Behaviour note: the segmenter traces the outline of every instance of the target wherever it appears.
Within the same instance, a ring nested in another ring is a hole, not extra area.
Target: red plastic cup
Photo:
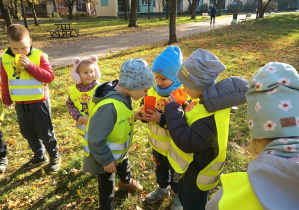
[[[174,95],[178,103],[181,104],[186,101],[188,97],[187,93],[180,88],[177,88],[174,93],[173,95]]]
[[[146,114],[149,114],[147,110],[149,109],[153,111],[155,111],[156,99],[156,97],[152,96],[145,96],[144,99],[144,109]]]

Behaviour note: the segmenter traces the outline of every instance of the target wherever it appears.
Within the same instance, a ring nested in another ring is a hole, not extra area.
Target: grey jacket
[[[84,171],[89,172],[92,174],[101,174],[105,173],[103,166],[110,164],[114,159],[113,155],[106,142],[106,137],[110,134],[114,127],[115,121],[116,123],[117,114],[116,110],[113,104],[108,104],[101,106],[91,118],[88,133],[88,145],[90,152],[90,157],[84,157],[84,162],[83,167]],[[93,102],[98,103],[102,100],[109,98],[115,99],[121,101],[132,111],[132,103],[131,98],[123,95],[114,90],[114,88],[117,84],[119,80],[113,80],[115,81],[105,83],[101,85],[97,88],[93,97]]]
[[[263,209],[267,210],[297,210],[299,206],[299,163],[284,158],[269,154],[262,154],[256,158],[252,161],[250,163],[247,171],[249,179],[250,184],[253,190]],[[218,205],[221,198],[223,194],[223,188],[221,188],[215,195],[212,200],[209,201],[206,206],[206,210],[215,210],[219,209]],[[242,187],[242,183],[240,183],[239,187]],[[242,209],[242,206],[237,208]]]

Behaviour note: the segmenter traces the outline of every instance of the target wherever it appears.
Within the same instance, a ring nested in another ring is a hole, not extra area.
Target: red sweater
[[[54,73],[52,68],[49,62],[44,54],[41,54],[40,59],[40,67],[39,67],[35,64],[30,62],[29,66],[27,67],[26,71],[37,80],[46,84],[52,82],[54,79]],[[3,65],[3,62],[1,62],[1,91],[2,99],[4,104],[9,105],[13,103],[13,102],[10,97],[9,89],[8,84],[8,77]],[[44,98],[39,100],[29,101],[15,101],[15,103],[22,104],[22,103],[27,104],[37,103],[45,100],[50,97],[49,96],[49,90],[47,86],[48,85],[44,85]]]

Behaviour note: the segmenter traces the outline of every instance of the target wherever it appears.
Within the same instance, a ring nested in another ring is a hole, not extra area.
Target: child
[[[27,163],[22,167],[29,169],[36,167],[49,161],[45,154],[45,148],[50,156],[50,162],[46,168],[49,171],[57,171],[60,167],[61,159],[58,151],[58,147],[51,119],[49,92],[48,88],[46,84],[54,81],[54,74],[47,58],[48,56],[41,51],[34,48],[27,29],[23,26],[18,24],[13,24],[7,28],[7,35],[9,48],[5,50],[2,58],[1,71],[1,90],[3,102],[6,108],[13,109],[13,102],[15,102],[15,108],[21,133],[28,142],[35,156]],[[24,67],[24,71],[16,68],[15,57],[16,54],[21,54],[19,61],[20,65]]]
[[[0,173],[4,173],[6,170],[8,164],[7,153],[8,151],[4,141],[2,129],[2,127],[1,125],[3,120],[4,114],[3,106],[2,105],[2,101],[0,97]]]
[[[176,172],[182,175],[179,181],[179,198],[182,204],[184,210],[205,209],[209,190],[218,183],[218,176],[221,170],[225,160],[226,146],[228,135],[230,109],[226,109],[209,113],[200,101],[204,88],[214,85],[219,73],[225,70],[225,65],[223,65],[215,55],[203,49],[198,49],[189,56],[183,63],[178,71],[177,76],[184,87],[184,90],[194,101],[187,106],[184,112],[181,106],[176,101],[175,97],[171,94],[167,101],[168,103],[165,107],[166,120],[172,140],[169,149],[168,158],[172,166]]]
[[[119,176],[120,180],[118,184],[120,188],[132,190],[142,191],[144,188],[131,178],[131,174],[129,161],[126,155],[132,140],[134,123],[134,113],[132,107],[132,99],[137,100],[147,94],[147,90],[154,84],[154,76],[146,61],[139,58],[134,58],[123,63],[120,71],[119,80],[115,80],[111,82],[107,82],[101,85],[96,89],[93,100],[96,104],[89,116],[85,137],[89,144],[85,146],[84,170],[98,176],[98,182],[100,209],[115,209],[114,199],[115,173]],[[139,117],[139,112],[136,112],[135,119]]]
[[[98,58],[94,54],[88,58],[81,59],[76,56],[73,60],[74,66],[71,73],[71,77],[76,84],[70,88],[70,94],[68,99],[66,102],[69,112],[73,119],[77,121],[76,128],[77,126],[77,131],[80,135],[84,136],[88,119],[88,116],[90,112],[95,105],[91,100],[93,96],[95,90],[98,85],[98,80],[100,77],[100,71],[97,64]]]
[[[220,209],[284,209],[292,210],[298,209],[299,203],[299,182],[298,178],[299,174],[299,114],[298,110],[299,104],[299,76],[297,71],[290,65],[283,63],[273,62],[266,65],[255,73],[250,82],[250,89],[246,95],[248,103],[247,117],[248,123],[252,138],[252,144],[259,156],[249,163],[247,172],[239,172],[222,175],[221,178],[223,188],[218,191],[212,200],[207,203],[206,208],[209,210]]]
[[[148,110],[149,114],[143,113],[143,120],[149,122],[148,127],[148,132],[149,142],[153,149],[153,158],[156,164],[156,169],[155,171],[158,185],[157,189],[146,196],[145,199],[148,203],[156,203],[160,200],[169,196],[169,183],[174,193],[173,200],[170,208],[171,210],[178,209],[183,209],[178,198],[178,178],[168,161],[167,156],[171,138],[167,127],[164,112],[164,107],[168,97],[172,92],[181,87],[181,82],[177,79],[176,74],[182,62],[183,57],[180,48],[177,46],[169,46],[157,57],[155,59],[152,66],[152,70],[155,76],[155,80],[156,84],[150,88],[147,95],[156,97],[156,110],[154,111]],[[171,174],[171,180],[169,180],[169,171]]]

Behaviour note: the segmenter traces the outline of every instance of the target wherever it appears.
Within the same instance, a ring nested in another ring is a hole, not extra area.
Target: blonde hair
[[[77,70],[77,72],[78,74],[81,69],[80,66],[82,67],[83,66],[86,65],[94,65],[93,61],[91,60],[84,60],[78,65]],[[82,64],[84,65],[81,66],[81,64]]]

